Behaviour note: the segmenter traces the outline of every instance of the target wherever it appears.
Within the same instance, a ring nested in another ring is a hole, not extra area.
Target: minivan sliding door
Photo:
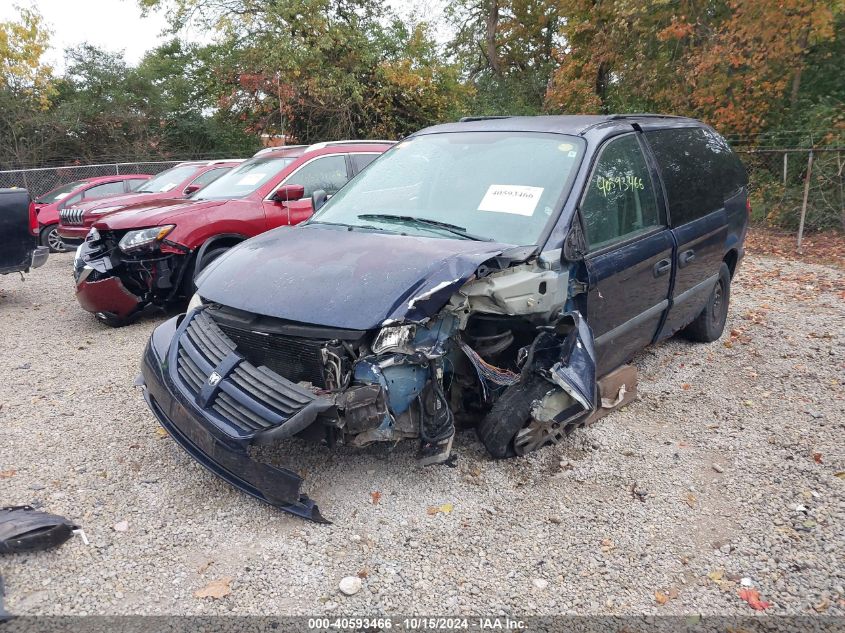
[[[644,136],[656,159],[664,185],[668,202],[670,223],[677,245],[675,281],[672,294],[672,305],[658,338],[666,338],[685,326],[701,313],[717,280],[724,252],[728,226],[723,192],[725,184],[720,177],[725,162],[730,156],[730,150],[720,137],[704,128],[693,127],[645,131]]]

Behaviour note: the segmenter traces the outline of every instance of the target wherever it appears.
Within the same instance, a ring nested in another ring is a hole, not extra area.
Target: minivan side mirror
[[[196,184],[190,184],[185,187],[184,191],[184,195],[190,195],[200,190],[201,186]]]
[[[325,190],[320,189],[313,192],[311,199],[312,199],[312,207],[314,212],[316,212],[325,204],[328,199],[328,196]]]
[[[298,200],[304,197],[305,189],[303,185],[289,184],[280,187],[273,193],[272,198],[275,202],[283,203]]]
[[[563,245],[563,258],[568,261],[579,261],[583,259],[587,251],[587,245],[580,221],[580,216],[577,214],[573,216],[571,225]]]

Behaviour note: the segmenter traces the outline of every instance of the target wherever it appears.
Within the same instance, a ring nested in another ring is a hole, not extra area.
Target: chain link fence
[[[809,147],[772,146],[771,139],[744,138],[730,140],[748,170],[754,221],[794,231],[800,235],[804,230],[815,231],[834,229],[845,230],[845,143],[840,146],[813,147],[811,138]],[[164,161],[126,162],[48,167],[0,171],[0,187],[16,187],[28,189],[35,198],[63,184],[89,177],[136,173],[155,174],[184,161]],[[788,142],[785,138],[775,142]],[[787,139],[795,143],[799,139]]]
[[[736,150],[748,170],[754,221],[803,234],[803,230],[818,231],[833,229],[845,230],[845,147],[817,147],[813,148],[761,148]]]
[[[86,178],[115,175],[136,174],[147,174],[154,175],[184,161],[151,161],[149,162],[130,162],[49,167],[0,171],[0,188],[23,188],[28,189],[32,197],[36,198],[59,186],[75,181]]]

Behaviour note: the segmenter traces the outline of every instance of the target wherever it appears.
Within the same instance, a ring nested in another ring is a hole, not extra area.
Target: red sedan
[[[61,210],[85,202],[130,193],[152,177],[147,174],[126,174],[94,177],[77,180],[60,186],[42,195],[35,200],[35,210],[38,218],[40,245],[49,246],[51,252],[65,252],[67,248],[58,232],[59,216]]]

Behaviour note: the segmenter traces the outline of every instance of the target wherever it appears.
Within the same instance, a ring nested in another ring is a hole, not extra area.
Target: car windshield
[[[191,197],[196,200],[215,199],[233,199],[247,196],[267,182],[295,160],[295,157],[274,156],[270,155],[250,159],[205,187]]]
[[[198,171],[199,167],[195,165],[193,166],[177,166],[163,172],[143,183],[141,187],[135,191],[139,193],[158,193],[170,191]]]
[[[408,139],[378,159],[340,191],[312,218],[311,222],[366,227],[392,232],[460,239],[479,239],[519,245],[535,244],[571,186],[571,182],[586,145],[581,138],[548,133],[489,132],[461,132],[424,135]]]
[[[50,204],[59,201],[78,188],[86,183],[80,180],[71,182],[54,189],[49,192],[44,194],[36,200],[37,203],[46,204]]]

